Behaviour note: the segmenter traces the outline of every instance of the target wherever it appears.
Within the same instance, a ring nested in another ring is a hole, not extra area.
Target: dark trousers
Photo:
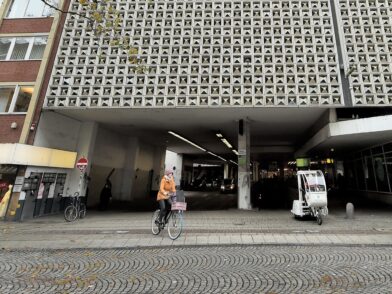
[[[172,203],[170,199],[166,199],[164,200],[160,200],[158,201],[160,209],[159,221],[162,222],[163,222],[163,217],[165,217],[165,221],[168,215],[171,210],[171,205]]]

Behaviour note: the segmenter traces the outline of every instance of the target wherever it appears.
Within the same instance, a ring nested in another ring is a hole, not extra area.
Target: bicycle
[[[81,195],[80,197],[78,192],[76,192],[73,197],[68,198],[72,198],[71,203],[65,208],[64,213],[64,217],[67,222],[71,222],[76,220],[77,218],[82,219],[86,216],[86,205],[81,201],[82,196]]]
[[[171,240],[175,240],[182,234],[184,220],[183,215],[183,211],[186,211],[186,202],[181,202],[173,201],[172,204],[171,209],[166,218],[163,224],[159,224],[159,219],[160,209],[158,209],[153,213],[152,220],[152,231],[153,235],[158,235],[164,228],[166,223],[168,226],[168,234]]]

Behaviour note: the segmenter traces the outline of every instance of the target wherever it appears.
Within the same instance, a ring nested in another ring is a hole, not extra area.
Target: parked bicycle
[[[176,201],[176,196],[171,196],[172,202],[171,209],[170,211],[165,219],[163,224],[159,224],[159,219],[160,209],[158,209],[153,213],[151,225],[152,225],[152,233],[157,236],[164,228],[167,223],[168,227],[168,234],[171,240],[175,240],[181,235],[183,228],[184,223],[184,219],[183,212],[186,211],[186,202],[182,202]]]
[[[64,211],[64,217],[67,222],[71,222],[76,220],[78,218],[83,219],[86,215],[86,207],[85,203],[82,202],[82,196],[80,196],[78,192],[76,192],[73,197],[69,197],[71,200],[70,204],[68,204]]]

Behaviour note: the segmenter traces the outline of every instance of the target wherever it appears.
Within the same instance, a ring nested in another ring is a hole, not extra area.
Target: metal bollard
[[[353,219],[354,217],[354,205],[351,203],[347,203],[346,208],[346,218],[349,219]]]

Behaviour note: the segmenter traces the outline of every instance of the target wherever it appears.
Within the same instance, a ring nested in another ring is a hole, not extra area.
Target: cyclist
[[[160,210],[159,221],[159,225],[162,226],[164,225],[163,218],[165,216],[165,220],[170,211],[171,207],[171,203],[170,194],[172,194],[176,192],[175,183],[172,170],[166,170],[164,175],[160,183],[160,187],[157,196],[157,200],[159,204]]]

